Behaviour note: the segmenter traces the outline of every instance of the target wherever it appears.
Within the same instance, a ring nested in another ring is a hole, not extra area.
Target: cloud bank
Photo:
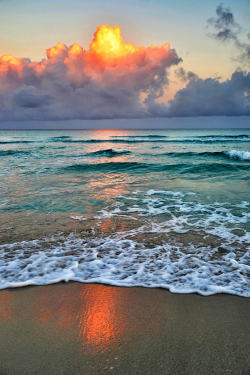
[[[131,119],[212,116],[250,116],[250,72],[239,69],[233,73],[230,79],[220,83],[219,78],[200,79],[195,73],[179,68],[175,70],[175,76],[188,85],[176,93],[174,99],[169,101],[167,105],[158,102],[169,82],[168,75],[169,68],[176,65],[182,61],[168,43],[160,46],[140,47],[130,44],[123,43],[119,26],[111,27],[105,25],[98,27],[88,50],[84,50],[80,45],[74,44],[69,47],[61,43],[46,50],[47,58],[39,62],[33,62],[27,58],[18,58],[11,55],[3,55],[0,59],[0,122],[41,121],[123,119]],[[242,30],[229,8],[224,8],[220,5],[216,10],[216,17],[208,19],[209,26],[214,31],[209,35],[218,40],[223,42],[232,42],[241,53],[241,60],[250,63],[250,49],[249,45],[238,40]]]
[[[175,96],[174,99],[169,102],[169,108],[165,111],[165,116],[170,117],[178,117],[182,116],[186,117],[195,116],[250,116],[250,72],[246,72],[239,70],[232,74],[232,78],[220,83],[218,79],[213,79],[209,78],[204,80],[200,78],[190,81],[184,89],[178,91]],[[164,111],[162,115],[164,116]]]
[[[171,49],[168,43],[160,46],[140,47],[123,43],[119,27],[111,27],[104,25],[98,28],[90,47],[86,51],[77,43],[69,47],[61,43],[45,51],[48,57],[40,62],[32,62],[26,58],[17,58],[10,55],[5,55],[0,58],[0,121],[43,120],[87,119],[136,118],[150,117],[151,113],[146,100],[143,104],[140,99],[143,92],[150,103],[162,95],[164,88],[168,83],[168,76],[167,69],[181,61],[174,49]]]
[[[151,113],[160,117],[182,117],[215,116],[250,116],[250,72],[238,69],[232,74],[231,78],[221,83],[218,78],[201,79],[193,72],[187,72],[182,68],[175,70],[175,75],[184,82],[188,82],[186,87],[178,91],[173,100],[170,100],[167,107],[151,101],[149,108]],[[231,41],[240,53],[237,60],[242,62],[246,65],[250,64],[250,44],[241,42],[239,37],[243,30],[241,26],[236,22],[233,14],[229,8],[225,8],[220,4],[216,10],[216,17],[208,19],[208,25],[213,32],[209,32],[209,36],[223,43]],[[250,34],[247,34],[247,38],[250,39]]]

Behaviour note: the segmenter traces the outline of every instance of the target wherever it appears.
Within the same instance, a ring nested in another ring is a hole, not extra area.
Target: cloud
[[[181,67],[175,70],[175,75],[181,80],[187,83],[186,87],[180,90],[175,94],[174,99],[169,101],[168,107],[161,103],[157,103],[151,95],[147,99],[148,110],[154,117],[182,117],[215,116],[250,116],[250,72],[239,69],[232,74],[231,78],[221,83],[218,78],[201,79],[194,72],[187,72]],[[221,42],[233,42],[240,54],[237,59],[246,64],[250,62],[250,44],[241,42],[239,36],[242,32],[241,26],[236,22],[233,14],[229,8],[225,8],[220,4],[216,10],[216,17],[208,19],[208,26],[214,31],[208,35]],[[250,32],[246,37],[250,40]]]
[[[175,72],[176,77],[178,77],[181,81],[185,82],[194,81],[198,80],[198,75],[193,72],[189,71],[187,72],[181,67],[175,70]]]
[[[214,33],[208,33],[209,36],[212,37],[221,42],[233,42],[235,47],[239,50],[240,54],[237,56],[236,60],[246,65],[250,64],[250,43],[243,42],[239,39],[239,35],[242,34],[243,30],[241,26],[236,22],[233,14],[229,8],[224,8],[220,4],[216,9],[216,17],[211,18],[207,21],[208,24],[207,28],[213,29]],[[250,39],[250,32],[246,36],[249,41]]]
[[[165,87],[168,83],[168,68],[182,61],[168,43],[160,46],[140,47],[123,43],[119,27],[111,27],[104,25],[97,29],[92,42],[88,50],[84,51],[80,45],[74,44],[68,48],[65,44],[59,43],[55,46],[46,50],[47,59],[37,62],[33,62],[29,59],[19,58],[4,54],[0,59],[0,121],[40,120],[89,119],[130,118],[143,118],[151,115],[147,106],[147,100],[142,104],[140,100],[141,94],[145,93],[150,99],[150,103],[161,96]]]
[[[13,101],[18,107],[29,108],[36,108],[44,106],[50,103],[51,99],[52,98],[48,95],[44,94],[43,95],[39,94],[37,89],[32,86],[30,86],[26,88],[23,88],[15,93],[13,93]]]
[[[195,73],[179,68],[175,70],[175,75],[182,81],[187,83],[186,87],[178,91],[173,99],[166,105],[157,101],[164,93],[165,87],[169,84],[168,75],[168,69],[182,61],[168,43],[160,46],[140,47],[130,44],[123,43],[119,27],[110,27],[105,25],[98,28],[88,50],[84,50],[80,45],[74,44],[69,47],[61,43],[46,50],[47,58],[39,62],[33,62],[27,58],[20,58],[7,55],[0,56],[0,121],[14,121],[81,120],[122,119],[135,119],[201,116],[250,116],[250,73],[239,69],[226,81],[220,82],[218,78],[201,79]],[[241,52],[241,58],[250,62],[250,49],[247,43],[243,44],[239,40],[238,35],[240,27],[235,21],[230,9],[219,6],[216,12],[218,18],[210,19],[209,23],[216,32],[213,37],[224,42],[232,41]]]
[[[214,28],[216,32],[209,35],[220,41],[224,42],[230,40],[235,40],[237,39],[237,35],[241,32],[241,28],[239,24],[235,22],[234,16],[232,12],[231,13],[230,8],[223,8],[222,4],[216,8],[216,18],[211,18],[208,20],[208,24]]]
[[[150,109],[154,114],[155,116],[164,117],[179,117],[202,116],[250,116],[250,72],[246,72],[239,70],[232,74],[231,78],[223,82],[219,82],[219,80],[210,78],[204,80],[200,78],[189,82],[186,87],[177,92],[173,100],[169,101],[169,107],[164,107],[156,103],[151,103]]]

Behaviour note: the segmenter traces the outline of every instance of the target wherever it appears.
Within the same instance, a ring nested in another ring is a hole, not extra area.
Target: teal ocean
[[[58,131],[0,131],[0,288],[30,285],[42,285],[72,280],[88,283],[96,282],[120,286],[162,287],[177,293],[189,293],[196,292],[204,295],[227,293],[250,297],[250,130],[236,130],[92,130]]]

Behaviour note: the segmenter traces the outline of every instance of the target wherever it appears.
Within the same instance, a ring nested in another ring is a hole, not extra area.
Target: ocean
[[[129,287],[136,286],[165,288],[175,293],[197,293],[204,295],[227,293],[246,297],[250,297],[250,130],[126,130],[0,131],[0,289],[30,285],[43,285],[72,280],[84,283],[98,283]]]

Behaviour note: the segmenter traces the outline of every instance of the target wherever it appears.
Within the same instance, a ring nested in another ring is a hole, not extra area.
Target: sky
[[[172,2],[165,0],[129,0],[125,2],[93,0],[53,0],[34,1],[28,0],[0,0],[0,128],[14,127],[13,123],[20,124],[29,122],[36,129],[36,123],[42,124],[63,121],[71,127],[73,121],[85,121],[91,128],[91,122],[124,119],[131,120],[180,118],[222,116],[250,116],[250,0],[228,0],[224,3],[212,0],[208,2],[176,0]]]

